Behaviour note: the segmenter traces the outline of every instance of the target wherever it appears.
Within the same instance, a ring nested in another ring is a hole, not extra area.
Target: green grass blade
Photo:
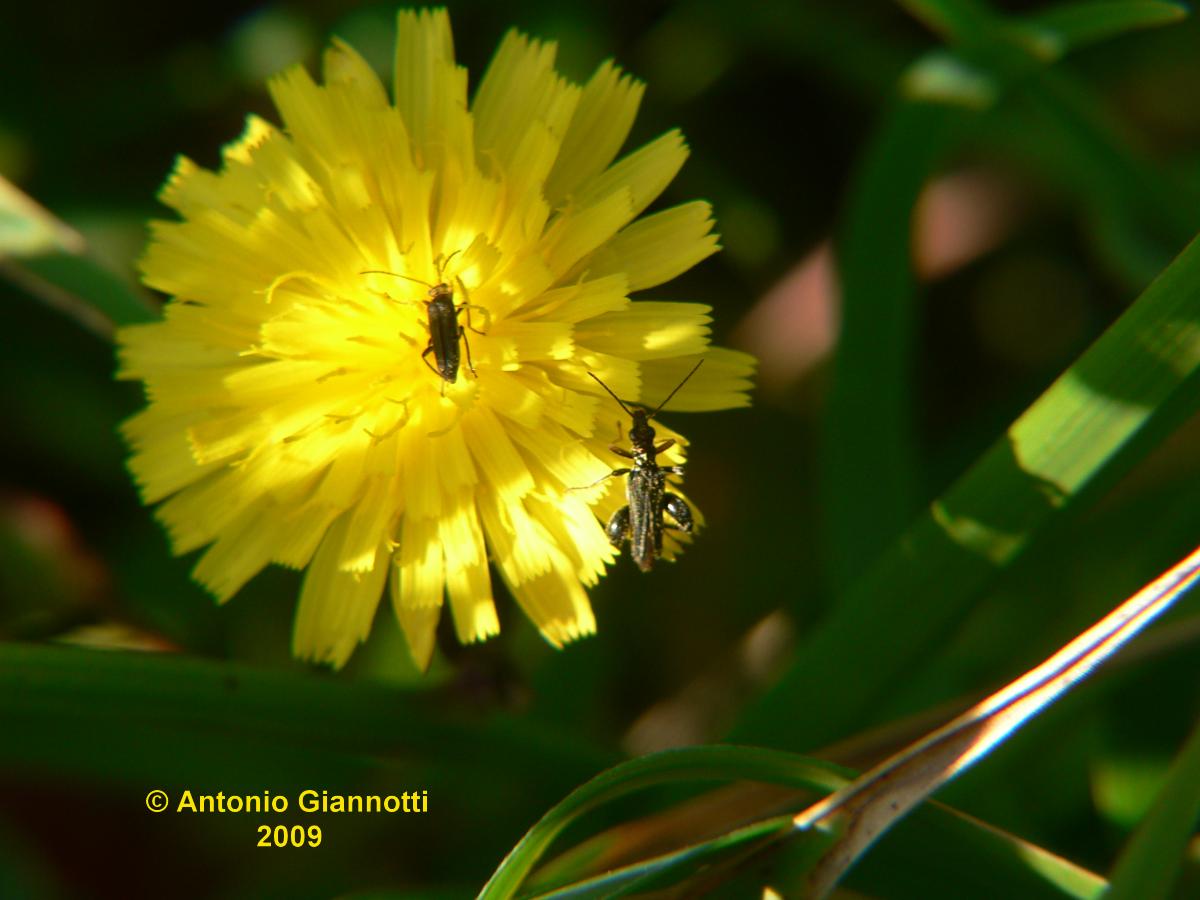
[[[157,318],[158,314],[146,297],[119,276],[87,256],[61,253],[25,259],[21,264],[28,276],[15,279],[36,296],[68,313],[107,338],[111,337],[113,327],[150,321]],[[88,313],[99,314],[105,324],[103,330],[90,324]]]
[[[764,866],[773,871],[782,865],[792,874],[815,863],[831,835],[778,834],[793,821],[791,816],[773,816],[680,848],[610,868],[595,861],[626,826],[591,838],[565,853],[540,872],[531,893],[520,887],[557,835],[587,812],[636,790],[679,781],[737,780],[770,782],[825,793],[849,782],[843,769],[803,757],[750,748],[721,746],[690,748],[648,756],[622,764],[590,781],[548,812],[508,856],[480,896],[485,898],[527,896],[542,899],[622,896],[626,893],[686,884],[695,874],[707,878],[715,868],[727,867],[785,837],[785,842],[759,856]],[[893,831],[853,874],[851,885],[886,883],[901,867],[912,874],[906,881],[911,890],[896,897],[919,897],[921,891],[948,878],[986,897],[988,885],[1007,885],[1031,900],[1092,900],[1106,884],[1101,878],[1053,854],[939,804],[925,804]],[[940,848],[936,858],[927,858],[930,845]]]
[[[1083,2],[1063,3],[1025,17],[1023,21],[1035,26],[1065,52],[1099,42],[1130,31],[1176,23],[1186,18],[1189,12],[1185,4],[1163,0],[1083,0]]]
[[[0,176],[0,276],[6,277],[28,292],[75,319],[86,328],[106,338],[111,337],[113,326],[152,320],[156,314],[146,298],[120,278],[87,256],[87,244],[80,234],[56,218],[9,182]]]
[[[760,849],[791,831],[791,816],[778,816],[727,832],[719,837],[610,871],[598,876],[542,893],[534,893],[529,900],[585,900],[589,898],[616,897],[638,892],[663,889],[685,881],[700,871],[727,863],[729,857],[741,858]],[[822,834],[801,838],[805,844],[824,843]]]
[[[1200,725],[1193,732],[1172,766],[1166,782],[1154,803],[1121,854],[1110,877],[1110,888],[1104,900],[1156,900],[1169,897],[1187,852],[1187,848],[1200,817]]]
[[[966,41],[979,40],[993,33],[994,27],[999,18],[983,0],[898,0],[899,5],[937,34],[950,41]]]
[[[1108,12],[1107,27],[1084,30],[1077,6],[1039,31],[1022,23],[1000,22],[981,5],[957,0],[914,0],[903,5],[952,40],[969,46],[964,52],[933,51],[908,68],[901,82],[901,98],[892,106],[859,166],[837,245],[842,294],[842,322],[824,428],[823,477],[826,547],[831,584],[840,591],[901,532],[916,510],[917,471],[912,421],[912,355],[919,292],[912,266],[912,221],[919,194],[936,169],[1015,87],[1036,102],[1034,113],[1064,134],[1057,142],[1070,149],[1069,167],[1093,189],[1082,196],[1115,196],[1114,209],[1135,211],[1173,236],[1172,251],[1195,233],[1200,217],[1191,198],[1142,161],[1049,72],[1028,77],[1071,50],[1128,28],[1175,22],[1182,13],[1174,3],[1150,3],[1140,16],[1118,4],[1096,4]],[[1044,137],[1041,127],[1028,132]],[[1043,75],[1054,83],[1043,88]]]
[[[1027,900],[1097,900],[1107,884],[1103,878],[1045,849],[934,801],[919,807],[855,866],[845,881],[848,888],[892,900],[923,900],[936,894],[939,885],[954,885],[958,895],[976,900],[1006,900],[1017,897]]]
[[[795,818],[798,827],[820,828],[838,833],[837,840],[813,871],[810,880],[814,894],[822,897],[838,883],[851,865],[902,816],[952,779],[959,776],[1091,674],[1200,582],[1200,549],[1196,550],[1038,665],[970,709],[896,753],[833,794],[812,805]]]
[[[1009,428],[978,463],[927,509],[897,542],[853,585],[830,616],[797,651],[796,661],[771,692],[745,715],[733,732],[735,740],[801,748],[817,747],[870,721],[871,711],[967,612],[973,597],[1085,488],[1128,470],[1152,443],[1200,408],[1196,374],[1200,364],[1200,242],[1191,243],[1124,315]]]
[[[1061,857],[938,803],[927,804],[918,809],[861,861],[847,879],[846,887],[895,900],[926,900],[940,885],[953,884],[960,894],[978,900],[1005,900],[1018,896],[1025,900],[1097,900],[1107,885],[1104,879]],[[697,876],[710,880],[714,869],[728,869],[752,854],[759,854],[753,873],[737,896],[759,894],[764,882],[781,886],[803,878],[833,838],[828,833],[792,834],[782,841],[780,832],[789,826],[793,817],[783,815],[752,824],[709,840],[543,892],[535,891],[528,900],[588,900],[680,886],[701,889],[688,879]]]
[[[85,244],[81,235],[55,217],[6,179],[0,176],[0,259],[15,257],[27,257],[59,252],[70,253],[82,252]]]
[[[827,792],[847,782],[845,777],[833,771],[833,767],[780,752],[746,747],[716,746],[667,751],[622,763],[581,786],[543,816],[510,852],[485,886],[480,896],[481,900],[498,900],[515,896],[523,881],[561,832],[580,817],[599,806],[647,787],[682,781],[694,782],[752,780],[806,788]]]
[[[1135,30],[1171,24],[1186,18],[1188,11],[1187,5],[1169,0],[1083,0],[1055,5],[1048,9],[1023,16],[1003,17],[978,0],[898,0],[900,6],[948,42],[965,45],[1015,41],[1046,61],[1052,61],[1073,50]]]
[[[824,479],[828,567],[835,586],[843,586],[905,526],[915,508],[915,449],[911,432],[912,386],[908,377],[916,304],[916,281],[911,264],[911,218],[921,189],[955,141],[964,110],[950,105],[900,101],[893,106],[860,168],[837,250],[843,297],[841,329],[824,431]]]
[[[401,757],[479,764],[479,746],[488,747],[487,763],[503,769],[551,772],[571,784],[615,760],[612,754],[553,735],[514,718],[498,715],[468,722],[438,711],[418,695],[375,684],[331,679],[308,674],[258,670],[248,666],[157,654],[93,651],[19,644],[0,644],[0,718],[9,734],[21,734],[21,740],[0,742],[0,760],[14,764],[86,769],[95,757],[95,741],[113,739],[104,745],[116,755],[123,746],[135,747],[138,759],[157,758],[170,765],[170,753],[187,744],[238,735],[239,740],[345,756]],[[112,760],[97,760],[104,772]]]

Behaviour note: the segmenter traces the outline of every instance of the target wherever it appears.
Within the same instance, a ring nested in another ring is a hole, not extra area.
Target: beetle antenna
[[[696,372],[700,367],[704,361],[703,357],[668,395],[650,415],[649,418],[654,418],[670,400]]]
[[[443,257],[439,255],[439,259],[435,261],[439,282],[443,281],[443,274],[451,259],[461,251],[461,248],[453,252],[448,256]]]
[[[603,387],[606,392],[610,394],[627,414],[633,417],[633,413],[629,409],[617,395],[600,379],[593,373],[589,371],[587,374]]]
[[[364,270],[359,273],[360,275],[373,274],[383,274],[415,282],[433,289],[435,286],[421,279],[385,270]]]

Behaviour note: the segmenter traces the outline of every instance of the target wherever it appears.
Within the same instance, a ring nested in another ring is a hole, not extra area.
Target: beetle
[[[639,408],[631,409],[594,373],[587,372],[621,407],[632,419],[629,435],[632,451],[614,444],[609,447],[612,452],[633,462],[631,467],[615,469],[593,484],[597,484],[610,477],[627,475],[626,491],[627,505],[617,510],[608,521],[605,531],[610,543],[619,548],[628,540],[632,559],[642,571],[649,571],[661,553],[664,527],[673,527],[690,534],[694,526],[692,511],[682,498],[668,490],[667,475],[683,475],[683,465],[659,466],[655,458],[677,442],[670,438],[656,444],[656,432],[649,422],[694,374],[702,363],[702,358],[652,413]],[[664,525],[664,510],[674,519],[676,526]]]
[[[436,265],[438,284],[433,284],[413,277],[384,270],[366,270],[360,274],[385,274],[422,284],[429,288],[427,299],[423,302],[426,308],[429,340],[421,356],[426,365],[443,380],[441,394],[445,395],[445,383],[456,383],[461,360],[459,345],[460,338],[466,353],[467,368],[477,378],[464,326],[458,322],[458,312],[466,310],[466,327],[480,335],[487,334],[471,325],[470,309],[474,308],[486,310],[469,302],[469,296],[460,278],[453,279],[468,302],[455,305],[454,290],[442,276],[446,266],[458,251],[443,259],[439,256]],[[436,366],[428,361],[432,353]]]

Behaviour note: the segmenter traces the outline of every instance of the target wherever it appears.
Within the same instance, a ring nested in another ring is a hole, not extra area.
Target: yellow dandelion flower
[[[614,163],[634,118],[644,87],[607,62],[581,87],[555,74],[555,46],[509,32],[468,105],[466,71],[454,61],[448,15],[442,10],[399,13],[393,103],[375,74],[351,48],[338,41],[325,53],[323,86],[297,66],[270,81],[282,129],[254,116],[213,173],[181,157],[160,195],[182,220],[155,223],[142,264],[145,283],[172,296],[161,321],[120,331],[121,377],[144,381],[149,405],[125,424],[133,474],[180,554],[207,546],[193,574],[222,602],[270,563],[306,570],[294,630],[295,654],[341,666],[367,636],[385,585],[417,664],[427,666],[445,597],[460,641],[478,641],[499,632],[488,560],[547,640],[557,646],[596,630],[586,591],[616,557],[600,522],[624,502],[621,478],[581,490],[621,462],[609,449],[620,412],[587,373],[595,373],[627,402],[657,403],[701,357],[703,367],[668,407],[696,411],[746,406],[752,358],[708,345],[708,307],[628,298],[677,275],[719,249],[708,204],[696,201],[637,219],[673,178],[688,152],[674,130]],[[430,287],[443,283],[471,327],[454,346],[464,357],[453,380],[441,377],[430,347]],[[660,435],[677,439],[663,463],[683,463],[684,439],[660,425]]]

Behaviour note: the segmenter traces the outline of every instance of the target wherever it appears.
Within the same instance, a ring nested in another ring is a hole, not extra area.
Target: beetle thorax
[[[630,431],[630,440],[637,455],[648,454],[653,455],[653,449],[656,433],[654,429],[649,423],[646,413],[641,410],[634,410],[633,415],[633,421]]]

